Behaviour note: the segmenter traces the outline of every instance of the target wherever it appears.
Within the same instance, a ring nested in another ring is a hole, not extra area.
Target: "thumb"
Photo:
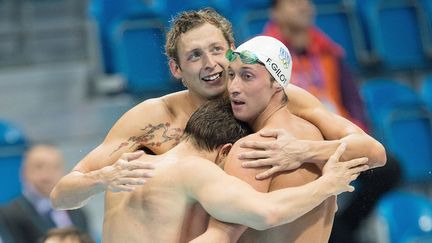
[[[143,153],[144,155],[144,151],[140,150],[130,153],[125,153],[124,155],[124,159],[128,161],[134,160],[139,158]]]

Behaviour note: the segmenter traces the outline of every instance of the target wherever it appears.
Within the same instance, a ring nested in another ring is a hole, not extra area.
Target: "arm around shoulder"
[[[51,193],[51,198],[53,206],[58,209],[74,209],[84,206],[90,198],[97,194],[107,190],[118,191],[132,191],[134,186],[143,184],[143,178],[149,177],[148,169],[151,169],[151,165],[138,161],[138,157],[142,155],[142,152],[132,153],[128,153],[136,150],[137,146],[129,142],[130,137],[135,136],[141,132],[139,124],[143,121],[142,111],[150,108],[154,104],[147,104],[144,102],[126,113],[119,119],[110,131],[103,142],[80,161],[71,172],[64,176],[57,184]],[[127,162],[134,160],[133,164]]]

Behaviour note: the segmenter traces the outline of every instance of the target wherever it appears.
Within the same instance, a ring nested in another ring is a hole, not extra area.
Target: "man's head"
[[[52,229],[47,233],[42,242],[45,243],[94,243],[94,242],[89,235],[76,228],[72,227],[68,228],[60,228]]]
[[[212,151],[218,149],[221,145],[234,143],[239,139],[251,133],[252,132],[246,123],[241,122],[235,119],[232,112],[229,101],[222,99],[217,99],[206,103],[193,113],[185,128],[184,135],[185,139],[192,142],[197,148],[208,151]]]
[[[271,0],[271,17],[274,22],[278,25],[283,28],[287,28],[291,31],[295,32],[305,30],[314,24],[315,10],[313,3],[309,0]]]
[[[226,56],[230,63],[228,71],[229,80],[228,85],[228,90],[232,104],[233,111],[236,118],[249,123],[253,122],[267,107],[270,102],[277,93],[281,98],[278,103],[284,103],[288,100],[283,90],[288,84],[291,76],[292,62],[291,56],[286,46],[281,42],[273,37],[263,36],[257,36],[240,45],[236,50],[227,52]]]
[[[25,155],[22,168],[22,175],[25,182],[32,186],[40,193],[44,196],[48,197],[52,189],[64,174],[64,160],[62,155],[60,151],[56,148],[52,146],[48,145],[36,145],[29,149]]]
[[[212,9],[207,8],[202,10],[182,12],[172,20],[172,28],[167,32],[165,50],[169,60],[169,67],[174,77],[181,79],[183,83],[189,90],[203,99],[210,99],[220,97],[226,90],[226,78],[225,73],[228,63],[224,56],[229,47],[234,45],[234,41],[231,24],[227,20]]]

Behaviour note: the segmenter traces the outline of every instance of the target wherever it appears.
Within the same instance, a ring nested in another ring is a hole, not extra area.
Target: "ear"
[[[176,79],[181,79],[182,77],[182,73],[181,69],[176,62],[172,59],[170,59],[169,62],[169,67],[172,74]]]
[[[221,144],[221,148],[219,148],[217,157],[215,162],[216,162],[217,165],[222,166],[224,165],[225,159],[232,147],[232,144],[230,143],[222,145]]]

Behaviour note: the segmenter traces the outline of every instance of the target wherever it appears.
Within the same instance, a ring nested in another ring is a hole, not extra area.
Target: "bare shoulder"
[[[144,101],[137,105],[128,112],[132,116],[137,116],[138,118],[142,118],[149,117],[149,113],[153,119],[163,119],[172,118],[176,116],[178,110],[182,109],[183,101],[186,95],[186,91],[179,91],[181,92],[172,93],[161,97],[148,99]],[[144,117],[143,114],[147,114]]]

